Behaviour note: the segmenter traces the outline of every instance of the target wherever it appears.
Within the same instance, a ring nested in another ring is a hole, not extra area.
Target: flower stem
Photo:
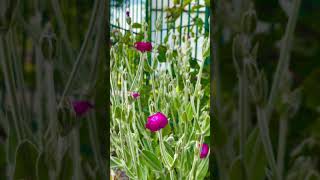
[[[274,176],[274,177],[276,180],[280,180],[280,175],[277,168],[275,158],[273,151],[272,144],[270,138],[270,136],[268,126],[266,119],[266,114],[262,107],[257,107],[258,124],[260,135],[265,151],[267,155],[267,159]]]
[[[78,72],[79,68],[84,56],[85,50],[87,47],[89,43],[89,38],[92,36],[95,23],[94,24],[94,20],[97,15],[97,10],[99,6],[99,1],[96,0],[92,15],[90,20],[89,27],[88,31],[87,32],[83,43],[81,47],[80,51],[74,64],[72,68],[72,70],[68,79],[65,87],[62,94],[60,102],[58,106],[61,107],[63,102],[64,98],[69,91],[69,90],[77,72]],[[57,4],[56,0],[52,0],[53,4]],[[60,21],[62,21],[61,18]]]
[[[10,78],[10,74],[8,71],[9,69],[6,60],[4,48],[4,44],[5,40],[3,35],[0,35],[0,61],[4,78],[6,90],[9,96],[9,99],[11,107],[12,114],[14,122],[14,124],[18,139],[18,143],[22,138],[23,136],[20,131],[21,129],[21,127],[19,127],[19,119],[17,111],[16,111],[18,107],[17,108],[17,103],[15,98],[16,94],[16,92],[13,84],[14,80],[12,79],[12,75]]]
[[[279,134],[278,147],[277,162],[278,172],[280,173],[281,179],[283,175],[284,159],[285,151],[287,134],[288,124],[287,118],[288,118],[286,114],[284,116],[283,114],[280,120]]]
[[[296,24],[298,17],[301,0],[294,0],[293,2],[292,9],[286,29],[285,35],[282,41],[281,42],[281,48],[279,60],[274,77],[274,78],[269,98],[268,103],[266,110],[267,120],[269,121],[273,107],[274,107],[275,101],[279,93],[280,84],[283,79],[284,75],[286,71],[284,70],[289,67],[288,66],[290,59],[289,60],[290,56],[291,45],[293,40],[294,32]]]

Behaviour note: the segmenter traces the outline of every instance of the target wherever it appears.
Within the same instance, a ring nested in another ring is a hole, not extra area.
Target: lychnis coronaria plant
[[[141,40],[141,38],[131,32],[112,34],[114,45],[110,48],[111,64],[111,112],[112,120],[110,125],[111,147],[111,170],[115,172],[122,171],[131,179],[147,180],[152,179],[187,179],[200,180],[208,177],[208,166],[210,150],[209,145],[210,134],[209,129],[209,98],[202,81],[208,81],[208,76],[204,75],[205,60],[199,60],[192,59],[191,44],[192,39],[187,36],[183,36],[184,42],[180,45],[178,41],[161,44],[147,41],[145,29],[147,25],[143,23],[140,34],[145,34],[145,39]],[[209,55],[209,39],[205,36],[202,47],[202,59],[207,59]],[[160,61],[159,53],[165,54]],[[160,35],[157,31],[156,36]]]

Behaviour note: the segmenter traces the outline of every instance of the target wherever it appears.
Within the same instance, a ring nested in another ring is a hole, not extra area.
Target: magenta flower
[[[202,146],[200,154],[200,158],[202,159],[206,157],[209,151],[209,146],[207,144],[203,143]]]
[[[149,42],[136,42],[134,45],[136,49],[142,52],[150,52],[152,49],[152,44]]]
[[[87,112],[92,108],[94,107],[90,102],[86,101],[74,101],[72,102],[73,108],[77,116],[81,116],[85,114]]]
[[[157,131],[163,128],[168,124],[168,120],[166,116],[160,112],[158,112],[148,117],[147,122],[145,126],[148,129],[153,132]]]
[[[141,95],[137,92],[132,92],[131,96],[135,99],[136,99]]]

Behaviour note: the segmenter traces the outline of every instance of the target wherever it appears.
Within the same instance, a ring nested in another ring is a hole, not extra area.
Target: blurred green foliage
[[[49,177],[56,179],[106,179],[107,170],[106,166],[107,152],[106,122],[107,116],[106,108],[107,96],[106,54],[105,30],[107,6],[105,0],[100,1],[78,0],[63,1],[57,0],[37,0],[23,1],[1,1],[0,11],[0,95],[0,179],[49,179]],[[73,109],[71,101],[79,99],[94,101],[94,110],[87,113],[85,117],[77,117]]]
[[[288,119],[288,127],[284,166],[284,174],[287,179],[293,179],[299,177],[294,171],[299,171],[299,173],[305,173],[310,174],[312,169],[316,171],[320,169],[320,140],[319,138],[320,110],[319,82],[320,78],[320,48],[318,39],[320,35],[320,23],[319,19],[320,1],[314,0],[302,1],[294,36],[290,58],[289,72],[293,79],[292,89],[298,88],[302,90],[299,109],[293,117]],[[217,33],[221,39],[215,39],[218,46],[218,54],[219,64],[214,64],[219,66],[220,75],[219,76],[220,99],[223,104],[223,114],[217,117],[229,122],[221,125],[216,121],[216,139],[217,147],[227,143],[224,138],[228,137],[232,139],[233,133],[226,134],[223,130],[231,127],[232,122],[236,123],[237,116],[233,117],[229,112],[233,109],[237,109],[237,100],[239,91],[237,83],[238,79],[232,58],[231,50],[234,36],[239,30],[239,23],[237,23],[234,16],[239,8],[235,6],[233,11],[230,11],[228,5],[232,4],[230,0],[219,3],[219,24],[216,24]],[[254,8],[257,14],[258,20],[258,29],[253,35],[252,44],[259,43],[257,58],[258,67],[266,73],[269,87],[270,88],[273,80],[276,67],[278,63],[280,49],[279,48],[280,41],[284,35],[288,19],[285,9],[281,5],[280,1],[276,0],[264,1],[266,0],[253,0]],[[271,141],[274,148],[272,151],[277,152],[279,133],[281,129],[279,122],[284,111],[278,108],[281,97],[277,97],[276,112],[272,114],[269,126]],[[253,104],[250,104],[250,123],[254,127],[257,122]],[[308,158],[314,160],[309,163]],[[255,179],[265,179],[261,177]],[[249,132],[253,132],[251,128]],[[219,157],[215,160],[219,161]],[[231,165],[231,162],[226,165]]]

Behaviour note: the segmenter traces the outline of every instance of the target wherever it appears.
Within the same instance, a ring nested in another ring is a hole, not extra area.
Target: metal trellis
[[[201,54],[202,48],[199,44],[202,44],[204,36],[199,36],[200,26],[197,22],[202,21],[204,28],[201,33],[209,33],[209,19],[210,9],[204,6],[205,4],[204,0],[193,0],[190,4],[185,7],[182,13],[179,18],[175,21],[173,27],[171,28],[166,19],[167,13],[166,9],[174,7],[173,1],[169,0],[111,0],[111,16],[110,14],[111,29],[118,29],[123,32],[129,30],[129,26],[126,22],[126,11],[128,10],[133,23],[140,23],[147,22],[149,26],[149,40],[155,43],[161,44],[164,40],[169,31],[176,33],[177,30],[181,32],[179,37],[177,37],[180,44],[181,45],[183,39],[186,34],[190,38],[192,31],[194,34],[194,40],[192,40],[191,45],[193,49],[192,53],[192,57],[198,60],[202,60]],[[156,30],[155,26],[157,18],[161,18],[162,23],[162,27],[160,31],[160,34],[157,39],[155,34]],[[185,0],[180,0],[180,4],[183,4]],[[195,9],[192,7],[201,7]],[[117,24],[117,18],[119,22]],[[169,38],[169,42],[171,41]]]

